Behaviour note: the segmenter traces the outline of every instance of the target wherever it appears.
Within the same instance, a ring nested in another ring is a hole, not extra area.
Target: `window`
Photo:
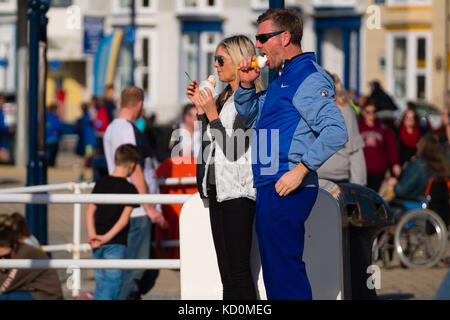
[[[420,5],[430,5],[432,4],[432,0],[386,0],[386,4],[389,6],[401,6]]]
[[[16,10],[16,0],[0,0],[0,12],[11,12]]]
[[[137,14],[140,13],[156,12],[156,0],[135,0],[135,9]],[[129,14],[131,9],[131,1],[133,0],[114,0],[113,11],[117,14]]]
[[[388,91],[392,93],[395,99],[401,104],[408,100],[417,101],[425,101],[430,98],[431,92],[431,31],[396,31],[388,32],[387,39],[387,57],[386,64]]]
[[[185,89],[191,80],[197,80],[199,81],[206,80],[209,75],[216,75],[216,70],[214,66],[215,60],[214,62],[215,51],[221,37],[221,33],[214,31],[203,31],[199,32],[191,31],[189,32],[185,32],[182,37],[182,68],[180,77],[185,80],[180,82],[181,87],[180,90],[184,94]],[[190,79],[185,75],[185,71],[189,75]]]
[[[257,10],[265,10],[269,8],[269,0],[252,0],[251,3],[251,5],[252,9]]]
[[[177,0],[177,10],[180,14],[187,13],[192,14],[216,12],[219,13],[222,8],[222,0]]]
[[[405,98],[406,92],[406,38],[395,38],[394,43],[394,84],[395,82],[394,89],[394,96],[398,98]]]
[[[71,6],[73,3],[73,1],[71,0],[53,0],[50,3],[52,8],[53,7],[58,7],[62,8]]]
[[[184,67],[190,78],[186,82],[186,87],[190,80],[199,79],[198,68],[197,52],[198,48],[198,33],[190,32],[183,35],[184,62]]]
[[[136,85],[144,90],[145,97],[146,97],[145,102],[151,105],[153,101],[156,101],[156,92],[157,94],[156,86],[157,84],[154,78],[156,76],[155,67],[156,53],[155,49],[156,37],[154,30],[147,28],[141,28],[137,30],[136,39],[135,50],[136,68],[134,72]],[[149,105],[145,105],[144,107],[149,107]]]
[[[216,70],[214,66],[215,61],[214,60],[215,52],[217,44],[220,42],[219,36],[221,35],[216,32],[204,32],[200,34],[202,43],[201,44],[202,53],[201,56],[201,63],[204,65],[200,69],[200,74],[201,78],[206,80],[208,76],[216,73]]]
[[[312,0],[312,3],[313,7],[328,7],[326,8],[335,7],[353,7],[357,5],[356,0]]]
[[[426,69],[427,65],[426,54],[426,38],[421,37],[417,39],[417,48],[416,65],[417,69],[416,80],[417,81],[416,98],[419,100],[425,100],[426,96]]]
[[[16,75],[15,70],[16,57],[15,50],[16,43],[15,42],[15,26],[12,24],[4,24],[0,26],[0,92],[15,92],[15,79]]]

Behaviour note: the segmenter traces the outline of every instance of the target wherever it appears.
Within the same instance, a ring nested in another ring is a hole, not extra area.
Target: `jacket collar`
[[[314,52],[304,52],[290,59],[286,59],[285,62],[283,70],[283,72],[288,72],[291,67],[303,62],[307,61],[311,61],[311,60],[315,62],[316,61],[316,57]]]

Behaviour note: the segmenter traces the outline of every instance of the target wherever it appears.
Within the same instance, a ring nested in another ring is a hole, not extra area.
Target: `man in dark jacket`
[[[383,89],[378,81],[372,81],[370,85],[371,85],[372,92],[369,98],[373,100],[375,104],[377,111],[390,110],[395,111],[399,109],[389,95],[387,95]]]

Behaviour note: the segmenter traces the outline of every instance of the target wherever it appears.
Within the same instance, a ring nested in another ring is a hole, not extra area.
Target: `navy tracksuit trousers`
[[[313,187],[299,188],[286,197],[280,197],[275,190],[275,183],[258,188],[256,207],[256,230],[258,237],[264,281],[268,300],[312,300],[312,293],[303,260],[305,229],[304,225],[317,199],[318,189]]]

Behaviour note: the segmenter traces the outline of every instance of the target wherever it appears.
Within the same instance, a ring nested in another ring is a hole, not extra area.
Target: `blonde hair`
[[[249,38],[244,35],[236,35],[224,39],[219,43],[217,47],[222,47],[230,56],[234,66],[237,67],[242,60],[249,57],[256,55],[256,51],[255,47],[253,43]],[[232,94],[231,86],[227,86],[224,90],[219,96],[217,100],[217,105],[219,113],[225,102]],[[256,91],[258,92],[262,90],[261,80],[257,79],[255,82]],[[234,72],[236,78],[240,83],[239,71],[235,68]]]
[[[337,74],[333,74],[328,71],[326,71],[328,74],[332,79],[335,85],[335,100],[339,107],[349,106],[351,104],[350,103],[347,92],[344,87],[338,75]]]

